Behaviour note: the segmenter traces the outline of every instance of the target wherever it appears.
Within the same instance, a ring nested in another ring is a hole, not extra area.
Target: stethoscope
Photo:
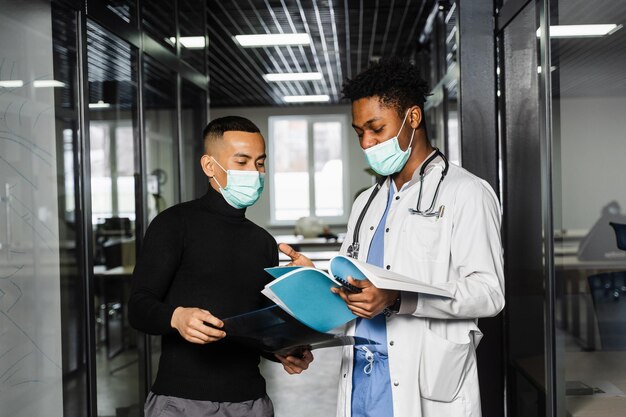
[[[416,207],[415,209],[409,207],[409,213],[418,215],[424,217],[435,217],[439,218],[443,216],[444,206],[440,206],[438,210],[434,210],[441,184],[446,176],[449,168],[449,162],[443,153],[436,147],[435,152],[423,162],[419,172],[419,177],[420,187]],[[420,210],[425,173],[426,169],[431,162],[438,157],[441,157],[444,162],[444,168],[442,172],[438,183],[430,206],[425,210]],[[380,177],[377,182],[358,218],[354,229],[352,243],[347,249],[347,255],[355,260],[358,256],[360,245],[358,236],[359,236],[361,225],[366,214],[373,200],[388,177]]]

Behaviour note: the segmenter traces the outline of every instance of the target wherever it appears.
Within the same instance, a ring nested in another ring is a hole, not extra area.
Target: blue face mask
[[[226,187],[222,187],[214,176],[213,178],[219,186],[221,193],[228,204],[235,208],[240,209],[248,207],[254,204],[259,198],[263,190],[265,174],[257,171],[235,170],[226,170],[212,157],[211,157],[216,164],[227,173],[227,183]]]
[[[380,175],[385,176],[391,175],[402,170],[410,155],[411,151],[411,146],[415,131],[413,130],[408,148],[404,152],[400,147],[398,140],[398,136],[402,130],[407,118],[409,112],[407,111],[398,134],[390,139],[364,150],[367,161],[371,168]]]

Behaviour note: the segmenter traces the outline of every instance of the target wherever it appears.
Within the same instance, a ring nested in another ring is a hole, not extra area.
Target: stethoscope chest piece
[[[347,247],[347,256],[351,258],[356,259],[358,258],[359,250],[359,246],[360,246],[358,241],[356,241]]]

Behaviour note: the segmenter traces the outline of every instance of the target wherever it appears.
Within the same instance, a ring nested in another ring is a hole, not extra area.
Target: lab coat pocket
[[[467,343],[456,343],[444,338],[426,327],[424,336],[419,369],[419,385],[421,397],[431,400],[443,402],[452,402],[457,396],[465,375],[466,364],[471,351],[471,342],[468,336]]]
[[[445,226],[443,220],[439,220],[435,218],[428,218],[415,215],[408,217],[405,229],[404,230],[408,244],[407,248],[411,251],[413,257],[418,261],[442,261],[445,259],[446,251],[442,246],[444,239]]]

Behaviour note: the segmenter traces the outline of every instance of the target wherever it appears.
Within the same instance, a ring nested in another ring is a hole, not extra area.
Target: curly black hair
[[[349,99],[353,102],[362,98],[377,96],[382,104],[395,107],[400,117],[404,116],[405,110],[412,106],[417,105],[423,110],[426,97],[430,95],[428,84],[422,77],[418,68],[410,62],[397,57],[391,57],[382,60],[360,73],[354,78],[344,82],[342,91],[344,98]]]

